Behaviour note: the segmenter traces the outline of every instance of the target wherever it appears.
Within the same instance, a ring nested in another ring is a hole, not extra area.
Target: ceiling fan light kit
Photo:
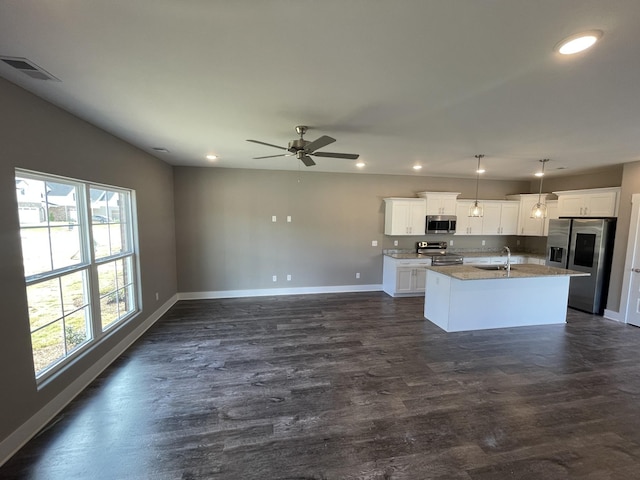
[[[290,141],[287,147],[283,147],[261,141],[248,139],[247,141],[288,151],[290,153],[257,157],[253,159],[260,159],[294,155],[308,167],[316,165],[311,156],[331,158],[337,158],[355,160],[359,158],[359,154],[355,154],[328,152],[317,152],[317,150],[326,146],[336,141],[334,138],[324,135],[313,141],[306,141],[303,137],[309,128],[306,126],[296,126],[295,129],[301,138]]]

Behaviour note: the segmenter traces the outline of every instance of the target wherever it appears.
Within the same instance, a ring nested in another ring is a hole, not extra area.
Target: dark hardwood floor
[[[532,479],[632,479],[640,477],[640,329],[570,310],[567,325],[516,328],[446,334],[422,318],[423,298],[394,299],[378,292],[180,302],[19,453],[0,468],[0,478],[57,479],[438,479],[445,480]]]

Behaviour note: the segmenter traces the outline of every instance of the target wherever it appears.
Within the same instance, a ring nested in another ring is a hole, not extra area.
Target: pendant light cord
[[[541,179],[540,182],[539,195],[538,204],[541,204],[541,196],[543,184],[544,174],[545,164],[550,160],[548,159],[543,159],[539,161],[542,163]]]
[[[476,189],[475,202],[475,206],[479,205],[478,204],[479,181],[480,169],[480,164],[481,160],[484,156],[483,154],[475,155],[475,156],[478,160],[477,167],[477,172]]]

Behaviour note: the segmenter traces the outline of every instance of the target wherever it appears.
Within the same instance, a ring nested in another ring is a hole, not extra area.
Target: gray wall
[[[178,265],[178,291],[183,292],[206,292],[250,289],[382,284],[382,248],[393,248],[393,239],[399,239],[401,248],[414,248],[416,241],[427,239],[425,235],[414,237],[387,237],[383,235],[384,215],[384,197],[413,197],[418,191],[462,191],[460,198],[472,198],[475,193],[475,180],[446,178],[355,174],[328,174],[307,169],[297,172],[179,167],[174,169],[177,255]],[[482,198],[498,199],[527,188],[529,182],[481,181]],[[481,247],[479,239],[455,237],[454,247]],[[499,237],[487,237],[487,246],[503,246],[505,239]],[[292,223],[285,222],[287,215],[292,217]],[[286,281],[286,274],[292,275],[292,281]],[[379,243],[375,248],[371,244],[373,240]],[[273,274],[277,276],[277,283],[272,281]],[[360,280],[355,278],[356,272],[361,274]],[[278,222],[271,222],[274,214]]]
[[[173,173],[171,167],[160,161],[40,99],[0,78],[0,203],[4,206],[0,211],[0,304],[3,308],[0,329],[0,441],[4,440],[18,427],[49,402],[75,379],[96,362],[161,305],[176,293],[175,236],[173,209]],[[41,389],[36,388],[31,354],[28,316],[21,251],[14,176],[17,167],[130,188],[136,190],[142,284],[143,310],[137,318]],[[154,292],[159,292],[160,300],[156,301]]]
[[[547,192],[596,188],[615,187],[621,186],[623,175],[623,165],[619,164],[610,167],[595,169],[577,175],[566,174],[554,176],[553,172],[545,176],[543,183],[543,190]],[[531,180],[530,188],[531,192],[539,192],[540,179]]]

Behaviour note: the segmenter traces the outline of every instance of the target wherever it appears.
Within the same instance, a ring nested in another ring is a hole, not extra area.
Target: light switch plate
[[[373,240],[371,243],[372,246],[374,247],[378,245],[378,244],[377,240]]]
[[[275,216],[276,215],[272,216],[272,222],[276,222],[277,221],[277,217]]]

